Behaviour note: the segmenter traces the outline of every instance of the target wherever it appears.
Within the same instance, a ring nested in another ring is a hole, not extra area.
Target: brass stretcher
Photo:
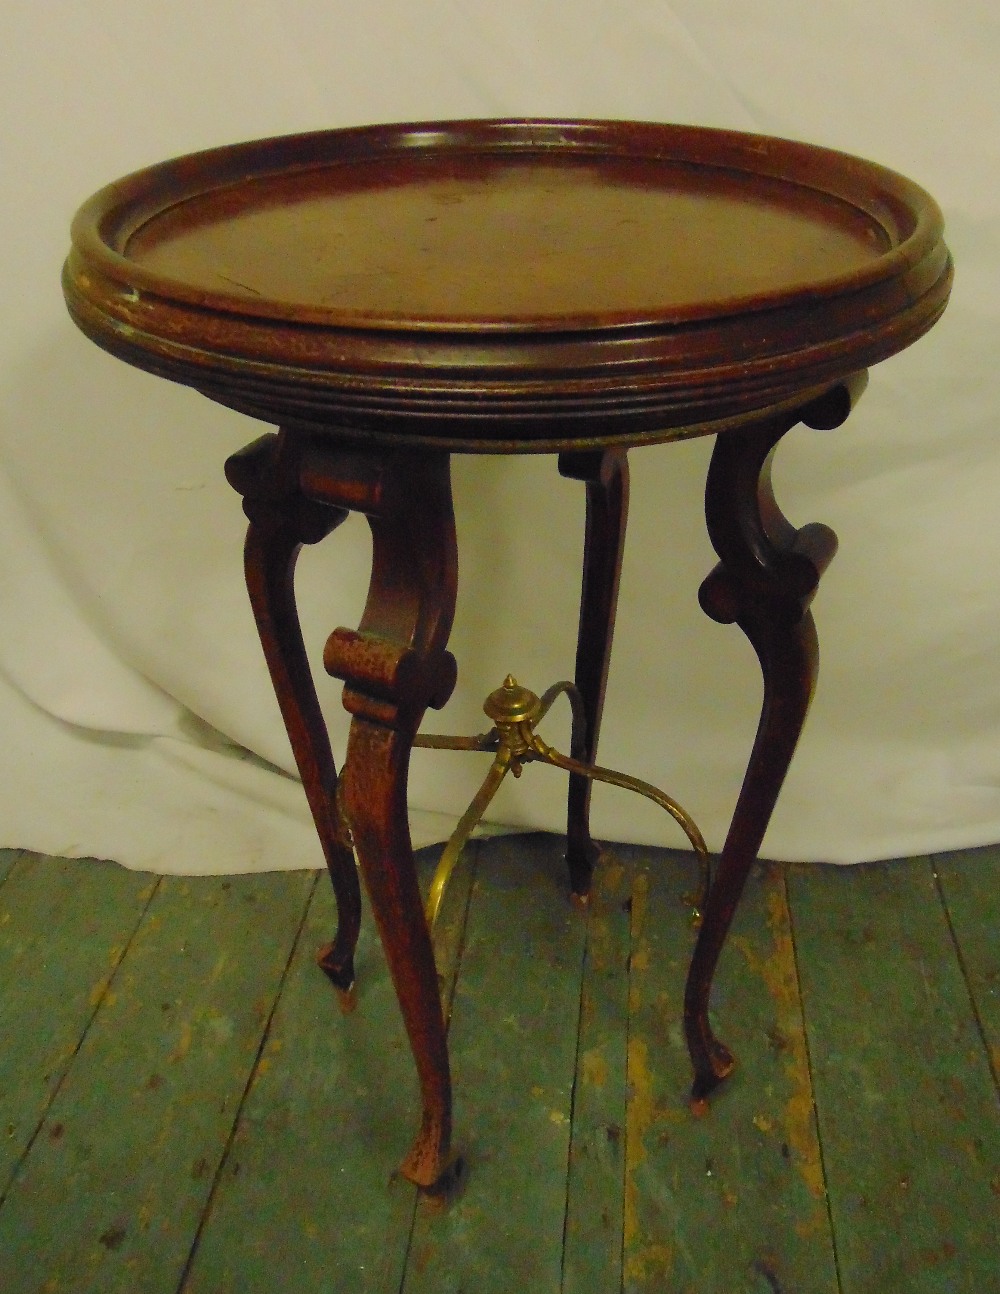
[[[426,748],[494,752],[494,760],[484,780],[441,854],[425,904],[425,914],[429,927],[433,928],[448,881],[470,836],[482,818],[508,772],[519,778],[526,762],[542,761],[565,771],[636,792],[658,804],[679,824],[700,860],[699,894],[692,899],[697,922],[711,885],[710,861],[702,834],[690,815],[668,795],[649,783],[615,770],[588,764],[574,757],[565,755],[543,741],[535,729],[561,694],[566,694],[572,709],[571,750],[583,750],[585,720],[581,697],[574,683],[565,680],[553,684],[540,697],[508,675],[502,685],[488,696],[482,708],[494,727],[479,736],[418,735],[413,746]]]

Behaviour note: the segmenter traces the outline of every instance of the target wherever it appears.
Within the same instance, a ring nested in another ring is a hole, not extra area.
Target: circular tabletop
[[[937,206],[919,186],[871,162],[790,141],[691,127],[609,122],[477,121],[356,128],[241,144],[176,159],[134,174],[99,191],[77,214],[63,283],[72,316],[89,337],[119,356],[271,422],[312,424],[343,435],[486,451],[670,439],[718,429],[767,408],[793,403],[905,347],[932,325],[946,304],[952,270]]]

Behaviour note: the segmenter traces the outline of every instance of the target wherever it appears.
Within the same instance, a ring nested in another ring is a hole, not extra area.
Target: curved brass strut
[[[487,733],[473,737],[429,735],[416,737],[414,747],[496,752],[490,770],[441,854],[425,905],[426,922],[432,927],[439,911],[445,889],[463,848],[509,771],[518,778],[527,762],[541,761],[566,771],[642,794],[665,809],[681,827],[700,860],[700,894],[694,905],[696,918],[707,899],[711,881],[708,851],[700,830],[686,811],[660,789],[635,777],[596,765],[589,765],[565,755],[543,741],[534,729],[561,694],[565,693],[573,711],[572,749],[579,749],[584,715],[580,694],[574,684],[565,680],[552,685],[541,697],[521,685],[509,674],[502,685],[487,697],[483,709],[494,725]]]

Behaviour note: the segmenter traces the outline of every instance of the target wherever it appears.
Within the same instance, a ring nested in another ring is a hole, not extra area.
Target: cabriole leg
[[[353,1003],[354,955],[360,924],[360,893],[354,855],[336,811],[337,776],[326,726],[320,709],[301,634],[294,593],[294,569],[302,545],[320,542],[347,517],[347,511],[306,498],[299,487],[300,447],[291,433],[268,434],[228,459],[225,472],[230,483],[242,496],[249,525],[245,547],[245,571],[248,590],[265,657],[327,864],[337,903],[338,923],[333,941],[320,951],[319,963],[340,992],[345,1010]]]
[[[418,888],[407,816],[407,776],[412,743],[426,708],[444,706],[457,679],[454,658],[445,650],[453,618],[457,584],[457,554],[447,455],[374,454],[354,457],[358,472],[351,505],[367,513],[373,536],[373,572],[366,608],[358,632],[338,628],[329,638],[324,655],[327,671],[345,681],[344,704],[353,717],[342,779],[342,800],[416,1063],[423,1106],[420,1132],[400,1171],[422,1188],[437,1185],[451,1170],[451,1090],[445,1026],[431,941]],[[317,462],[307,488],[322,491],[324,479],[344,481],[347,468]]]
[[[779,511],[771,486],[771,460],[781,437],[799,421],[820,429],[839,426],[864,388],[866,375],[860,374],[798,411],[718,436],[706,487],[706,515],[709,534],[720,561],[702,584],[699,597],[706,614],[721,623],[737,623],[758,655],[764,683],[762,712],[749,763],[709,897],[687,980],[684,1014],[686,1037],[695,1073],[693,1095],[696,1100],[707,1096],[733,1068],[733,1056],[711,1031],[708,1015],[712,979],[750,868],[755,860],[802,729],[817,678],[818,650],[814,620],[808,609],[822,574],[836,552],[836,535],[818,523],[796,530]]]
[[[559,456],[559,471],[563,476],[583,481],[586,486],[586,521],[581,601],[575,672],[575,682],[581,696],[585,720],[583,742],[570,750],[573,758],[589,765],[596,761],[600,725],[610,661],[628,511],[629,473],[626,450],[614,448],[599,452],[564,453]],[[575,774],[570,776],[567,823],[567,856],[572,892],[582,898],[589,894],[592,874],[599,852],[591,837],[589,821],[592,780]]]

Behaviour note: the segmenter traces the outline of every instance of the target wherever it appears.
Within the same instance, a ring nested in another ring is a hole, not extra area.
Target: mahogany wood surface
[[[376,437],[482,451],[663,440],[717,429],[722,420],[789,401],[892,354],[926,331],[944,308],[952,275],[937,205],[918,185],[872,163],[808,145],[723,131],[653,124],[556,121],[472,121],[358,128],[242,144],[178,159],[124,178],[95,195],[77,214],[64,282],[71,313],[86,333],[115,354],[271,422],[302,420],[371,442]]]
[[[616,447],[602,452],[560,454],[559,463],[561,475],[583,481],[586,486],[586,518],[581,601],[574,679],[583,705],[585,728],[582,746],[570,753],[586,764],[596,763],[597,747],[610,661],[628,513],[629,475],[627,451]],[[589,821],[592,781],[586,777],[570,774],[567,828],[567,861],[574,895],[587,896],[599,850],[590,836]]]
[[[629,445],[717,433],[706,496],[707,526],[720,563],[702,584],[701,603],[711,618],[741,627],[759,656],[765,689],[760,724],[687,979],[684,1020],[700,1100],[734,1064],[707,1021],[713,975],[751,863],[756,857],[813,695],[818,656],[810,603],[837,541],[821,524],[794,529],[777,508],[769,468],[777,443],[795,423],[835,428],[864,387],[866,366],[899,351],[931,327],[947,303],[952,268],[935,202],[911,181],[866,161],[788,141],[689,127],[607,122],[489,121],[366,127],[236,145],[164,163],[109,185],[80,209],[63,280],[70,313],[87,335],[114,354],[282,428],[229,459],[226,470],[250,517],[245,571],[258,629],[338,899],[338,928],[320,963],[349,1003],[360,901],[353,856],[357,854],[413,1051],[424,1105],[420,1130],[401,1171],[425,1188],[447,1181],[453,1164],[449,1056],[431,939],[423,916],[407,821],[406,784],[410,750],[426,708],[444,705],[457,678],[447,645],[458,587],[448,452],[560,452],[559,470],[586,483],[587,520],[576,673],[586,720],[578,757],[594,762],[610,656],[627,513]],[[370,593],[359,630],[334,629],[323,657],[353,718],[344,768],[338,780],[299,629],[292,579],[299,546],[323,540],[352,509],[366,514],[374,537]],[[597,852],[589,830],[589,781],[571,779],[567,850],[572,891],[586,896]]]
[[[706,486],[706,513],[709,535],[720,561],[703,583],[699,595],[704,612],[720,623],[737,623],[755,649],[763,675],[764,695],[757,735],[709,897],[689,973],[685,995],[685,1030],[695,1072],[694,1097],[702,1100],[731,1071],[734,1061],[727,1048],[714,1037],[708,1019],[709,996],[715,968],[750,868],[756,858],[808,711],[818,672],[818,648],[815,624],[809,608],[822,574],[836,553],[837,539],[832,529],[815,523],[796,530],[780,512],[772,490],[771,463],[779,441],[797,422],[828,430],[843,422],[867,383],[867,373],[857,375],[793,415],[760,420],[738,435],[717,438]]]
[[[451,1093],[446,1034],[432,946],[416,876],[407,815],[406,779],[412,742],[427,707],[441,708],[451,695],[456,679],[456,661],[445,649],[453,618],[457,591],[457,546],[450,488],[449,458],[446,454],[389,451],[379,456],[377,473],[364,504],[373,535],[373,568],[369,596],[358,633],[335,629],[323,654],[327,671],[345,681],[344,705],[353,715],[344,771],[344,807],[416,1061],[423,1102],[422,1124],[415,1144],[401,1170],[420,1186],[434,1186],[451,1165]],[[333,480],[346,478],[349,468],[341,468]]]
[[[337,776],[329,740],[303,642],[294,593],[294,569],[302,544],[320,542],[349,515],[346,509],[326,506],[303,495],[297,481],[297,447],[292,437],[268,434],[231,457],[226,464],[227,479],[244,498],[244,509],[250,521],[245,548],[246,581],[262,645],[337,898],[338,928],[332,943],[322,951],[320,963],[348,1004],[354,977],[353,956],[360,927],[360,892],[349,834],[338,818],[336,803]]]

